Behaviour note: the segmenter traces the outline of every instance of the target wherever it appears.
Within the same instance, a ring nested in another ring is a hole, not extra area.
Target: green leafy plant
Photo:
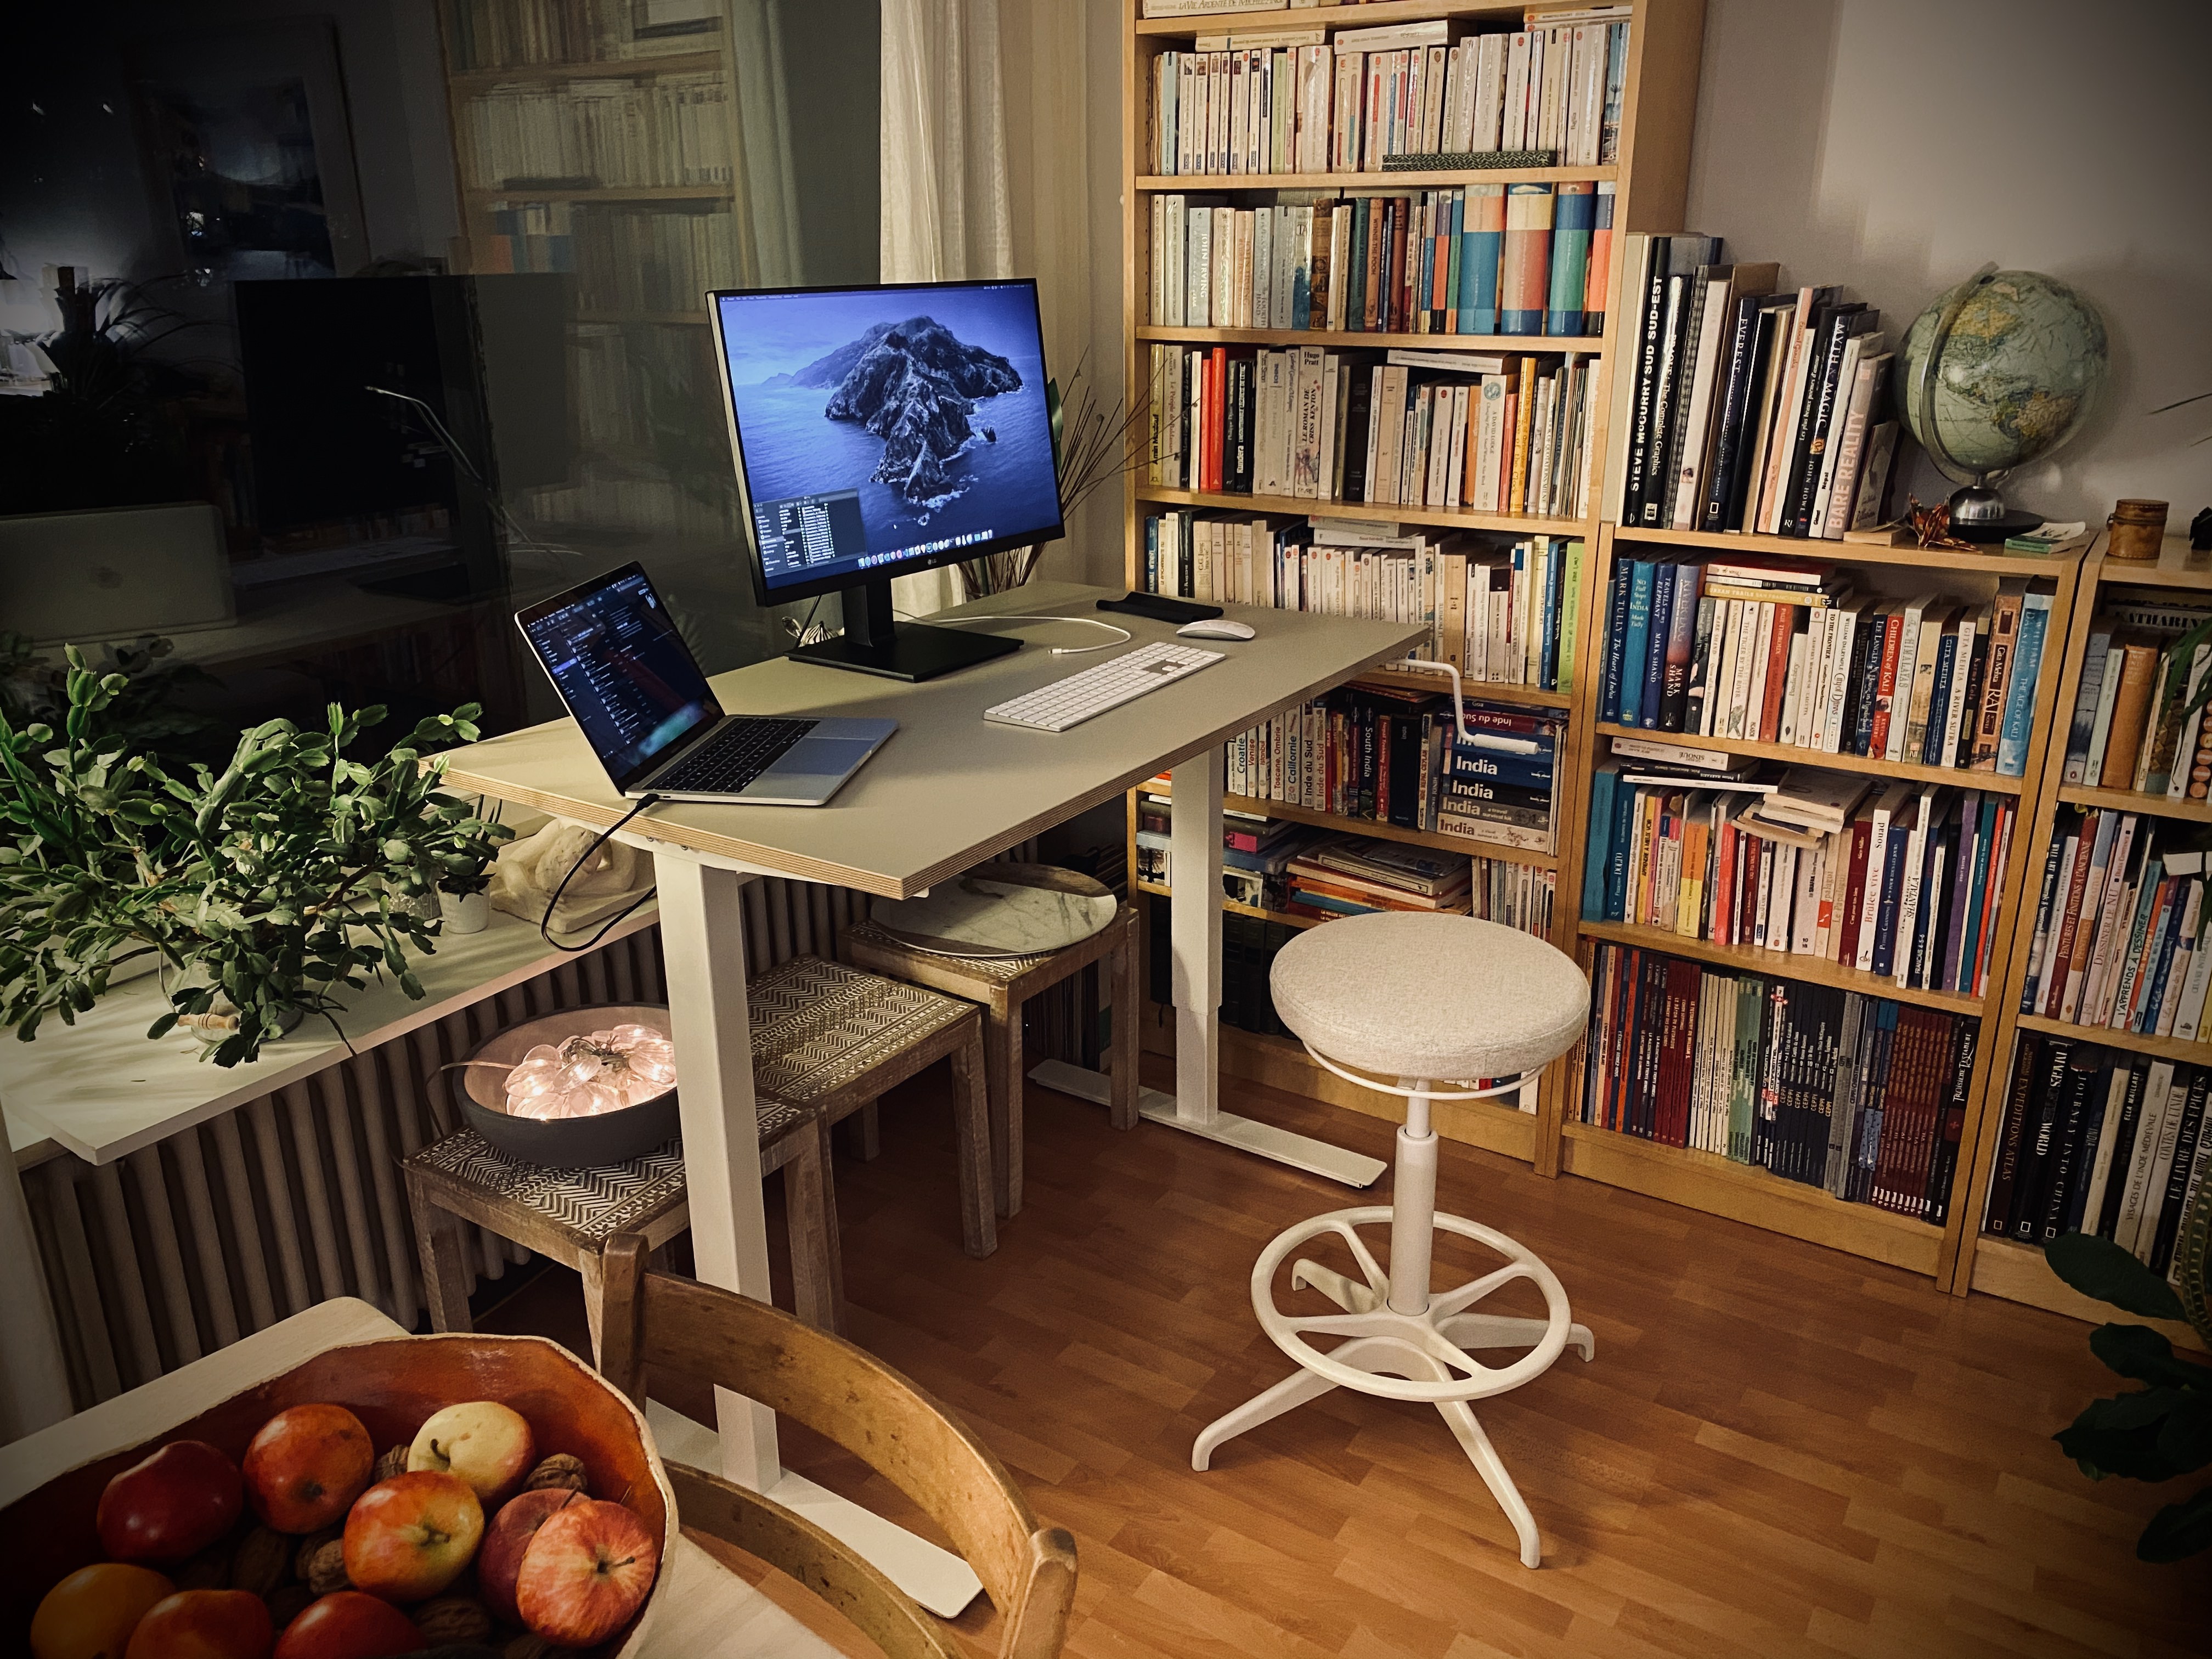
[[[418,917],[413,904],[442,880],[479,881],[511,830],[478,818],[465,800],[437,789],[438,763],[423,764],[425,751],[476,737],[475,704],[420,721],[408,738],[371,763],[348,759],[347,750],[385,711],[331,707],[326,728],[309,731],[279,719],[246,732],[221,773],[199,764],[177,777],[102,720],[130,686],[126,675],[95,672],[70,647],[61,731],[40,720],[19,727],[0,712],[0,1022],[29,1042],[49,1014],[69,1023],[94,1006],[118,967],[153,954],[173,972],[170,1009],[148,1032],[158,1038],[183,1020],[227,1030],[210,1053],[223,1066],[250,1060],[295,1017],[342,1012],[342,993],[390,973],[409,997],[424,995],[405,951],[431,951],[438,924]]]
[[[2091,1480],[2117,1477],[2160,1482],[2212,1464],[2212,1366],[2179,1356],[2165,1335],[2142,1324],[2106,1323],[2091,1333],[2090,1351],[2118,1376],[2147,1386],[2093,1402],[2055,1440]],[[2212,1343],[2212,1316],[2208,1316],[2205,1280],[2208,1234],[2212,1234],[2212,1182],[2201,1183],[2183,1219],[2175,1250],[2183,1265],[2181,1294],[2116,1242],[2079,1232],[2066,1233],[2046,1247],[2046,1259],[2059,1277],[2079,1291],[2142,1317],[2187,1321]],[[2212,1547],[2212,1486],[2154,1514],[2138,1540],[2136,1554],[2146,1562],[2174,1563]]]

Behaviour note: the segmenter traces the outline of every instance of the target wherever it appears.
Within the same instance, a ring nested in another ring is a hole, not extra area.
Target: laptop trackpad
[[[775,763],[763,781],[789,781],[801,775],[835,781],[860,765],[867,757],[872,745],[864,741],[810,735],[800,739]]]

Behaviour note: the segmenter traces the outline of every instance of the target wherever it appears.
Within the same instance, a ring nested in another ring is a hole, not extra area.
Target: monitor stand
[[[842,590],[845,623],[843,635],[788,651],[787,658],[910,682],[929,679],[1015,652],[1022,643],[1018,638],[917,623],[894,623],[889,578],[880,578]]]

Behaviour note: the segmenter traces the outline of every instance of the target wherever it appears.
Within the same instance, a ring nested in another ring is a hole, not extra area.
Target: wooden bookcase
[[[1364,192],[1510,183],[1610,180],[1615,185],[1614,251],[1608,293],[1620,293],[1620,252],[1626,232],[1674,230],[1683,212],[1704,28],[1704,0],[1633,0],[1617,165],[1501,170],[1157,176],[1148,173],[1151,64],[1161,51],[1185,48],[1196,35],[1363,27],[1441,19],[1512,30],[1540,5],[1423,0],[1145,18],[1140,0],[1124,0],[1122,91],[1123,320],[1133,398],[1149,385],[1152,346],[1163,342],[1367,349],[1396,346],[1554,356],[1569,349],[1593,361],[1592,516],[1566,519],[1200,492],[1158,486],[1133,472],[1124,481],[1125,577],[1132,589],[1143,586],[1145,515],[1176,506],[1368,518],[1450,528],[1580,538],[1578,641],[1589,641],[1606,432],[1622,307],[1610,307],[1603,334],[1577,338],[1155,326],[1146,313],[1152,197],[1188,191],[1222,193],[1245,208],[1270,201],[1277,191]],[[1470,692],[1494,701],[1568,710],[1571,722],[1556,763],[1563,773],[1553,855],[1544,855],[1317,812],[1273,801],[1228,799],[1231,808],[1468,854],[1538,864],[1558,872],[1552,940],[1571,951],[1576,924],[1568,869],[1581,842],[1590,728],[1580,708],[1585,655],[1571,696],[1510,685],[1470,685]],[[1555,1064],[1543,1079],[1536,1115],[1486,1101],[1437,1103],[1440,1132],[1558,1172],[1559,1104],[1567,1068]],[[1377,1115],[1394,1116],[1395,1100],[1352,1088],[1312,1064],[1295,1042],[1224,1028],[1222,1064],[1231,1073]],[[1156,1050],[1172,1046],[1172,1018],[1154,1006],[1144,1035]],[[1133,891],[1165,892],[1135,880],[1134,796],[1128,813]],[[1402,688],[1406,678],[1390,675],[1378,682]]]
[[[2019,1012],[2036,924],[2037,893],[2024,890],[2011,918],[2008,972],[1991,1012],[1984,1056],[1990,1060],[1982,1111],[1961,1162],[1955,1216],[1963,1224],[1947,1265],[1947,1281],[1957,1295],[1977,1291],[2099,1322],[2114,1316],[2110,1307],[2081,1296],[2051,1273],[2039,1247],[1983,1234],[1981,1227],[1996,1158],[2010,1072],[2022,1032],[2073,1036],[2108,1048],[2170,1060],[2212,1065],[2212,1042],[2179,1040],[2063,1022]],[[2115,588],[2150,599],[2212,599],[2212,554],[2192,553],[2184,536],[2168,536],[2156,562],[2109,560],[2101,534],[2082,560],[2055,696],[2069,718],[2053,719],[2046,732],[2044,763],[2022,819],[2033,827],[2026,845],[2039,852],[2049,846],[2061,806],[2116,809],[2170,820],[2212,823],[2212,805],[2126,790],[2068,785],[2063,780],[2069,724],[2083,673],[2091,629],[2100,603]],[[2202,1346],[2191,1328],[2179,1322],[2160,1322],[2159,1328],[2175,1341]]]
[[[1878,592],[2013,577],[2039,578],[2055,587],[2024,777],[1885,762],[1723,737],[1682,736],[1685,744],[1811,767],[2016,794],[2023,804],[2002,871],[2002,909],[1983,996],[1898,988],[1893,981],[1828,963],[1758,948],[1715,944],[1621,923],[1573,921],[1578,960],[1589,966],[1596,943],[1634,945],[1741,972],[1837,988],[1979,1019],[1981,1025],[1951,1209],[1942,1227],[1853,1201],[1710,1152],[1673,1147],[1576,1121],[1571,1097],[1563,1103],[1563,1170],[1905,1268],[1949,1284],[1970,1226],[1968,1150],[1982,1145],[2006,1036],[1999,1014],[2008,994],[2016,1002],[2019,987],[2011,975],[2017,917],[2036,900],[2028,884],[2041,867],[2039,836],[2026,833],[2047,763],[2055,769],[2064,744],[2055,709],[2071,708],[2057,669],[2060,642],[2070,641],[2079,555],[2023,556],[1735,534],[1626,529],[1605,524],[1598,543],[1595,592],[1607,591],[1616,557],[1697,551],[1810,557],[1860,572],[1863,586]],[[1611,735],[1666,736],[1599,725],[1604,641],[1594,627],[1577,678],[1577,728],[1591,733],[1571,783],[1586,801],[1601,740]],[[1584,840],[1562,852],[1560,893],[1571,915],[1579,916]]]

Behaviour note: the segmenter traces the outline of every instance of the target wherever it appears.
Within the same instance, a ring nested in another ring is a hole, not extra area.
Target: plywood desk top
[[[891,897],[912,896],[1070,816],[1235,736],[1278,708],[1300,702],[1404,653],[1427,635],[1424,626],[1248,607],[1224,608],[1256,630],[1252,641],[1187,641],[1224,653],[1224,660],[1059,735],[985,723],[983,709],[1106,661],[1138,645],[1175,638],[1172,625],[1094,609],[1118,590],[1042,582],[946,612],[957,617],[1011,612],[1096,617],[1130,629],[1134,641],[1103,652],[1054,657],[1050,644],[1085,645],[1109,635],[1067,623],[1007,622],[1003,628],[1034,642],[1010,655],[918,685],[781,659],[716,676],[712,684],[725,709],[748,714],[890,716],[901,728],[827,806],[814,809],[665,802],[633,823],[640,835],[768,873],[840,884]],[[449,757],[449,784],[597,825],[612,825],[627,810],[573,720],[563,720],[464,747]]]

